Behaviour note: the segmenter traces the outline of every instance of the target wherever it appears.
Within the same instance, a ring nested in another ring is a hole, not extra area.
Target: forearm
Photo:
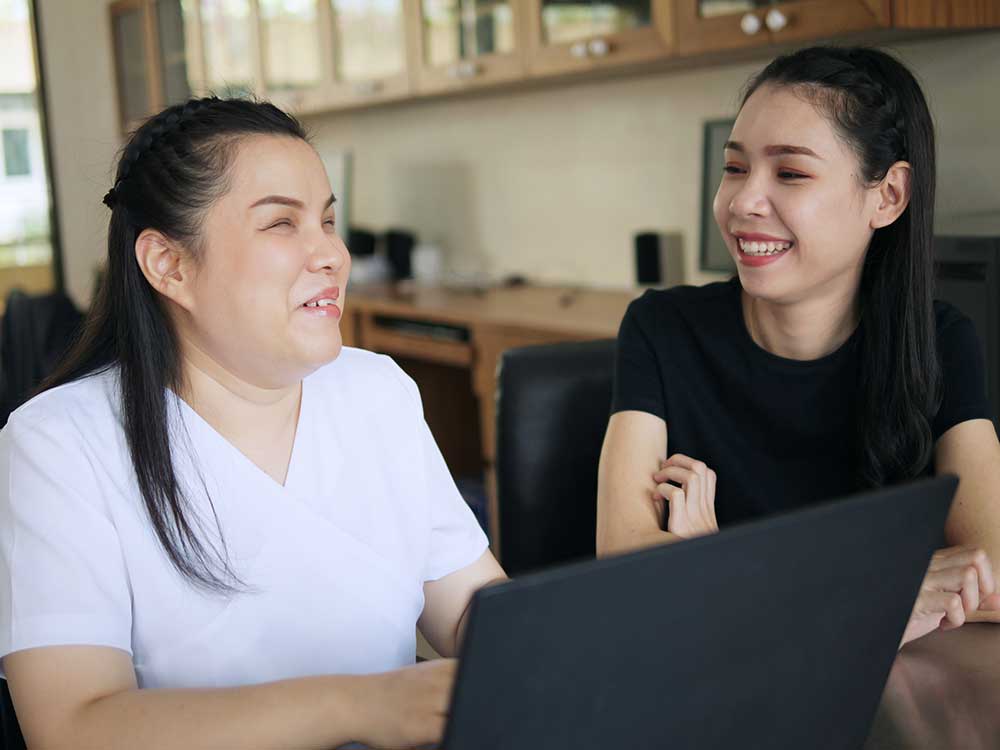
[[[358,706],[365,705],[359,694],[366,678],[349,676],[323,676],[296,679],[244,687],[221,689],[140,689],[124,691],[94,700],[78,710],[56,745],[44,744],[44,748],[101,748],[105,750],[153,750],[238,748],[245,750],[280,748],[333,748],[357,739],[365,728],[359,725]]]
[[[597,553],[600,557],[611,556],[650,547],[681,541],[682,537],[661,529],[645,529],[641,530],[633,529],[615,529],[598,535]]]

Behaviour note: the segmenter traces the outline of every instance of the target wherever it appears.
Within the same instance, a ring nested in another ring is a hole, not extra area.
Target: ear
[[[907,162],[901,161],[892,165],[877,188],[877,201],[875,211],[871,219],[870,225],[873,230],[890,225],[901,215],[908,205],[910,197],[910,188],[911,168]]]
[[[157,230],[147,229],[141,232],[135,243],[135,255],[140,269],[151,286],[163,296],[189,311],[193,309],[194,299],[192,285],[194,277],[190,254],[184,251],[174,242]]]

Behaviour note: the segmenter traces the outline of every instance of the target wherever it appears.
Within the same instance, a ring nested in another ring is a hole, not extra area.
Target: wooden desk
[[[639,292],[593,290],[559,287],[521,286],[478,290],[457,288],[378,285],[348,287],[341,329],[345,344],[400,357],[405,370],[407,361],[435,364],[470,372],[472,396],[478,406],[479,457],[486,481],[488,514],[494,554],[498,554],[499,522],[494,480],[496,372],[500,354],[508,348],[565,341],[615,337],[626,307]],[[462,401],[454,380],[442,369],[443,390],[450,391],[450,398]],[[460,444],[435,434],[448,461],[446,446]],[[454,473],[461,459],[454,448],[448,465]],[[423,389],[425,402],[437,398]],[[437,332],[432,327],[434,323],[442,326]]]

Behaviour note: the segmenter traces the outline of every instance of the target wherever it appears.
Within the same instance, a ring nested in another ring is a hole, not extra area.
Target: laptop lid
[[[933,550],[941,545],[944,523],[958,480],[953,477],[940,477],[874,492],[727,529],[718,534],[620,556],[556,568],[482,590],[474,596],[444,743],[445,750],[586,750],[590,748],[730,748],[743,746],[841,748],[862,746]]]

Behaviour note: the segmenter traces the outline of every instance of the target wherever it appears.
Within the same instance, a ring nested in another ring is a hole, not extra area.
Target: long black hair
[[[178,338],[169,314],[141,271],[135,255],[135,243],[140,233],[147,228],[158,230],[198,258],[204,216],[212,204],[228,191],[230,167],[242,139],[258,134],[308,139],[299,122],[269,103],[211,97],[174,105],[149,119],[132,134],[119,159],[114,185],[103,200],[111,210],[106,267],[80,338],[63,363],[41,387],[42,391],[112,367],[118,367],[123,426],[141,496],[157,537],[175,568],[193,584],[213,591],[228,592],[239,579],[230,568],[220,532],[221,547],[205,538],[201,522],[194,516],[176,475],[169,431],[168,388],[177,393],[183,386]]]
[[[893,224],[875,230],[867,251],[860,286],[860,361],[855,427],[857,478],[862,485],[878,486],[919,476],[930,463],[933,447],[931,422],[940,405],[940,367],[937,356],[933,293],[932,231],[935,184],[935,150],[933,122],[921,89],[911,72],[893,56],[875,49],[860,47],[842,48],[821,46],[803,49],[776,59],[750,81],[744,93],[743,104],[761,86],[788,86],[817,106],[857,156],[865,184],[878,184],[895,162],[904,161],[910,164],[910,194],[908,206]]]

